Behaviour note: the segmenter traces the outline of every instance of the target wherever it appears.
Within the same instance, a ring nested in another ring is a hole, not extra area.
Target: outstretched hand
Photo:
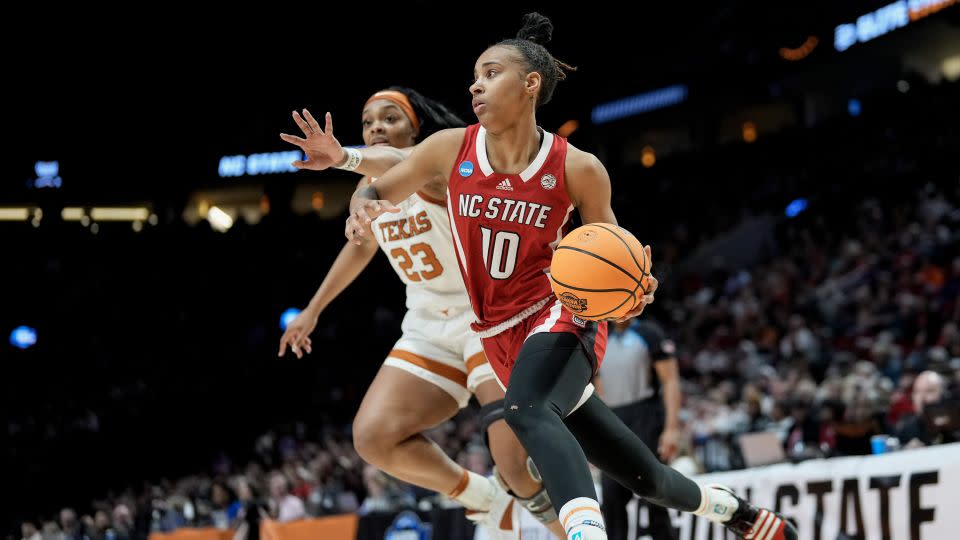
[[[278,356],[283,356],[286,352],[288,346],[298,358],[302,358],[305,351],[308,354],[312,352],[312,341],[310,336],[317,324],[319,313],[315,312],[308,308],[304,310],[292,321],[288,325],[281,338]]]
[[[306,138],[283,133],[279,134],[282,140],[300,147],[307,156],[307,160],[299,160],[292,162],[293,166],[299,169],[307,169],[321,171],[334,166],[344,160],[345,154],[342,147],[333,134],[332,116],[328,111],[325,116],[325,128],[321,129],[318,123],[307,109],[303,109],[303,117],[296,111],[292,112],[293,119],[298,125]]]
[[[347,239],[351,242],[358,245],[363,243],[368,232],[371,232],[371,224],[376,218],[385,213],[395,213],[400,212],[400,208],[395,206],[386,200],[381,200],[361,199],[355,203],[351,209],[350,214],[346,222],[345,233]]]

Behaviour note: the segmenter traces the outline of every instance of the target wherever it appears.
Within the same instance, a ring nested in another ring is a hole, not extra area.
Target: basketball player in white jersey
[[[354,445],[363,459],[400,479],[450,496],[474,512],[471,517],[487,529],[492,538],[518,538],[517,513],[511,497],[495,479],[485,478],[463,469],[420,433],[454,416],[475,393],[482,407],[481,414],[499,476],[525,508],[560,536],[564,536],[545,490],[527,464],[527,454],[502,418],[503,394],[484,355],[480,338],[469,326],[474,319],[466,289],[457,265],[447,213],[445,187],[427,185],[371,224],[376,240],[359,245],[346,244],[306,309],[289,325],[280,341],[281,356],[288,345],[298,357],[312,350],[309,336],[326,306],[356,278],[380,247],[407,288],[407,313],[402,324],[403,335],[391,351],[368,390],[354,421]],[[465,125],[445,107],[409,89],[396,87],[375,93],[365,104],[362,117],[364,142],[369,146],[384,145],[404,149],[440,129]],[[295,112],[294,117],[308,138],[311,134],[309,124]],[[294,163],[299,168],[315,169],[320,165],[310,161]],[[284,140],[296,144],[304,139],[284,135]],[[360,188],[376,180],[364,176]]]

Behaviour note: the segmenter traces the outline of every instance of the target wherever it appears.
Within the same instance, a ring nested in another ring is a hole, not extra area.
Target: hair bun
[[[517,38],[527,40],[544,46],[552,40],[553,25],[549,18],[536,12],[524,14],[522,27],[517,34]]]

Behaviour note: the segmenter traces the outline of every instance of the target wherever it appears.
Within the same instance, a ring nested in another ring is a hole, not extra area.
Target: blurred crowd
[[[21,532],[23,540],[143,540],[152,532],[168,532],[183,527],[211,527],[236,530],[235,539],[259,539],[259,522],[265,518],[285,522],[311,517],[347,513],[393,512],[402,509],[423,509],[450,504],[437,494],[401,482],[362,462],[350,442],[348,433],[332,431],[312,432],[306,424],[297,422],[258,436],[254,445],[254,458],[244,463],[234,462],[226,455],[219,456],[207,471],[171,480],[143,484],[93,501],[80,516],[73,508],[63,508],[54,518],[22,522]],[[482,475],[492,471],[489,454],[478,431],[477,410],[467,409],[456,418],[432,429],[428,435],[445,449],[462,465]]]
[[[953,433],[930,431],[922,420],[924,404],[942,401],[960,385],[960,205],[960,184],[948,195],[929,183],[898,203],[867,199],[847,210],[839,222],[824,214],[786,221],[778,233],[785,252],[751,269],[716,273],[687,283],[686,296],[666,302],[681,344],[681,369],[686,378],[686,419],[694,440],[709,448],[709,469],[736,467],[736,457],[706,442],[749,431],[776,431],[788,454],[797,457],[870,454],[870,437],[881,434],[896,436],[900,444],[913,446],[955,441]]]

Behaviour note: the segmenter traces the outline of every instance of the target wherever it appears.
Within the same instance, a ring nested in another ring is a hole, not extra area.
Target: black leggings
[[[549,495],[558,510],[569,501],[579,497],[598,499],[587,464],[588,460],[632,491],[656,504],[691,512],[699,506],[701,499],[699,486],[670,467],[663,465],[633,432],[595,395],[570,415],[593,375],[593,368],[576,335],[568,333],[541,333],[532,335],[523,346],[513,369],[505,400],[505,418],[537,466]]]

